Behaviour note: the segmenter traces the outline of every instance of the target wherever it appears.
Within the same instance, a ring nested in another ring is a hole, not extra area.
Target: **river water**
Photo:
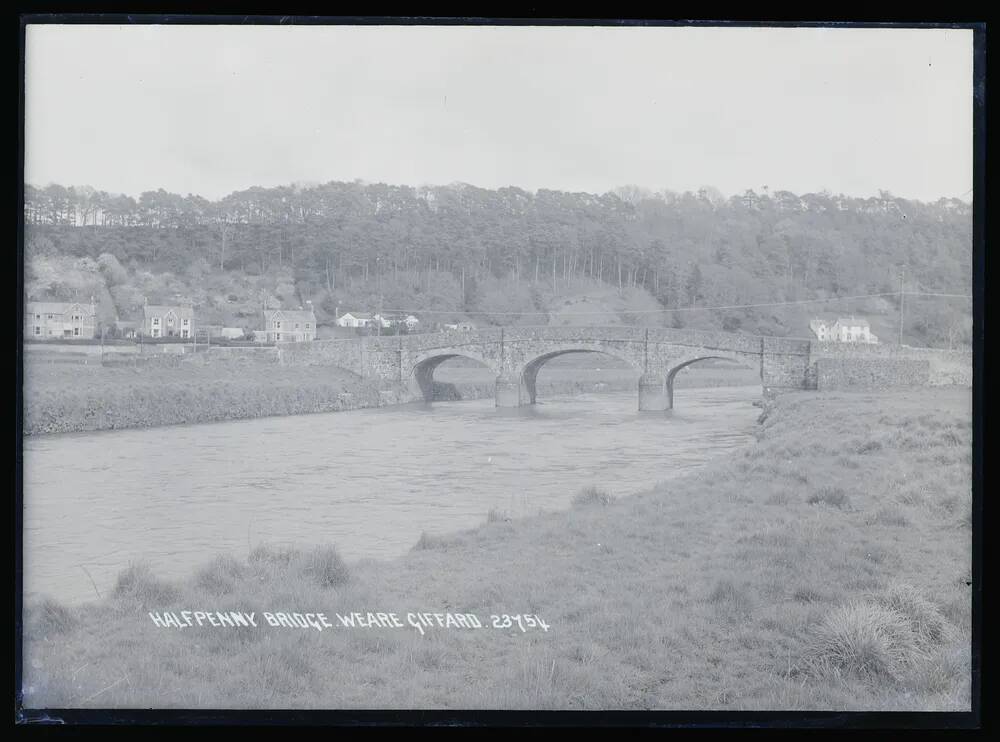
[[[621,497],[682,474],[752,438],[760,386],[676,390],[674,410],[665,414],[637,413],[635,392],[548,398],[533,407],[497,411],[490,400],[421,404],[343,412],[148,429],[36,437],[24,440],[24,596],[30,600],[46,594],[68,604],[89,600],[112,589],[117,574],[131,563],[145,561],[162,578],[183,578],[221,552],[243,559],[251,547],[262,543],[303,547],[335,544],[345,558],[390,558],[408,551],[424,531],[435,536],[483,523],[492,508],[520,517],[569,507],[573,494],[593,484]]]

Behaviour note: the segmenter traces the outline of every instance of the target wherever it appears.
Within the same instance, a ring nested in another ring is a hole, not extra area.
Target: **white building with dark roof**
[[[810,328],[816,336],[818,340],[828,342],[855,343],[878,343],[878,337],[871,331],[869,321],[863,318],[852,317],[846,318],[839,318],[833,322],[821,319],[815,319],[810,322]]]

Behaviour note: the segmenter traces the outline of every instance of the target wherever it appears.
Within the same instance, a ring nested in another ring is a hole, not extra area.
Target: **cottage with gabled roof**
[[[97,334],[96,307],[92,298],[90,303],[70,302],[55,302],[27,301],[24,318],[24,339],[71,339],[94,338]]]
[[[303,342],[315,340],[316,334],[316,319],[312,308],[305,310],[291,310],[279,309],[263,311],[263,330],[254,333],[254,337],[257,342]]]

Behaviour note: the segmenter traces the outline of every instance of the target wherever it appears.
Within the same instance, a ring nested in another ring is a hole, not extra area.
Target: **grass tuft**
[[[939,608],[926,598],[920,590],[906,583],[894,582],[873,598],[877,604],[894,611],[905,617],[918,645],[925,648],[938,644],[949,638],[949,625]]]
[[[572,504],[575,506],[581,506],[598,505],[607,506],[613,504],[616,499],[612,494],[594,486],[590,486],[583,489],[573,497]]]
[[[178,595],[178,590],[174,586],[155,577],[147,564],[137,563],[130,566],[120,573],[112,592],[112,596],[117,599],[134,601],[144,607],[162,605],[173,601]]]
[[[220,555],[207,566],[198,572],[195,579],[196,586],[211,595],[217,596],[230,594],[234,591],[237,582],[245,576],[246,570],[245,566],[228,555]]]
[[[822,671],[832,671],[834,675],[860,677],[867,680],[894,680],[919,658],[914,635],[905,616],[894,610],[872,602],[855,601],[838,607],[823,620],[816,632],[811,664]]]
[[[811,505],[819,504],[823,504],[841,509],[844,509],[850,506],[850,499],[844,490],[838,487],[822,486],[807,498],[807,503]]]
[[[46,598],[38,606],[32,622],[32,629],[43,636],[66,633],[72,630],[77,624],[76,618],[65,606],[50,598]]]
[[[350,571],[334,546],[314,549],[303,556],[301,562],[301,570],[303,574],[321,587],[327,588],[340,586],[346,584],[350,578]]]

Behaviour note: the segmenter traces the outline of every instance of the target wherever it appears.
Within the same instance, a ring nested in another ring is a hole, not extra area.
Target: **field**
[[[616,501],[598,490],[581,492],[572,510],[510,521],[494,511],[477,530],[454,534],[424,534],[406,558],[344,564],[333,545],[299,554],[261,545],[220,557],[180,585],[159,580],[154,565],[136,565],[122,574],[113,593],[92,604],[66,607],[51,599],[26,607],[23,692],[26,707],[613,709],[968,710],[970,703],[971,396],[968,389],[942,387],[879,395],[798,393],[780,397],[764,411],[756,443],[667,486]],[[423,634],[406,623],[408,612],[473,613],[488,627],[491,614],[537,614],[550,628],[426,628]],[[147,612],[254,611],[261,627],[158,628]],[[263,612],[325,613],[335,629],[272,627],[260,620]],[[335,614],[393,612],[403,619],[403,628],[343,628]]]

